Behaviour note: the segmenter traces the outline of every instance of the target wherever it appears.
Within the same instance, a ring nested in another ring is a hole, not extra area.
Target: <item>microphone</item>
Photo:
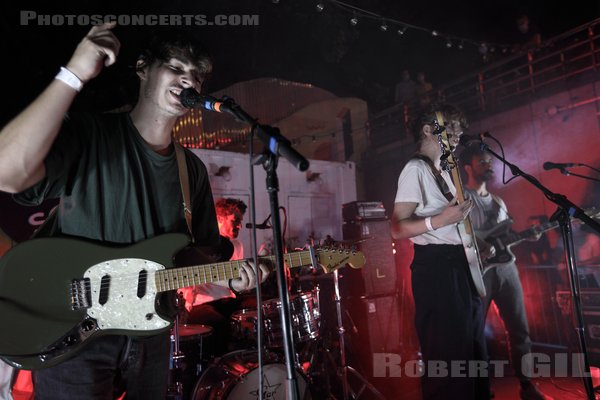
[[[270,229],[271,227],[266,221],[265,222],[258,224],[254,225],[251,223],[246,223],[246,227],[247,229],[251,229],[254,227],[257,229]]]
[[[203,108],[207,110],[219,112],[226,112],[234,116],[238,121],[245,122],[253,126],[254,133],[269,149],[272,153],[286,158],[291,164],[301,171],[306,171],[309,166],[309,161],[292,147],[291,142],[281,134],[278,128],[257,124],[255,119],[250,116],[238,105],[231,98],[224,101],[218,100],[210,96],[200,94],[192,88],[184,88],[180,94],[180,101],[183,106],[187,108]]]
[[[231,109],[227,103],[219,100],[211,96],[199,94],[195,89],[190,87],[182,90],[180,94],[180,101],[183,106],[187,108],[203,108],[210,111],[223,112],[231,112]]]
[[[561,169],[579,166],[583,166],[583,164],[577,163],[557,163],[549,162],[550,161],[543,163],[543,169],[546,170],[554,169],[558,169],[563,170]]]

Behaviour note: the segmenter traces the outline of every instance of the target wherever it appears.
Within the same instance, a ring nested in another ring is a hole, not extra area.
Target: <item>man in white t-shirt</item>
[[[433,106],[416,121],[414,131],[417,150],[415,157],[408,162],[400,174],[392,219],[392,236],[396,239],[410,238],[414,245],[414,256],[411,266],[412,289],[415,305],[415,325],[419,339],[425,369],[422,378],[423,400],[440,399],[482,400],[489,399],[489,381],[485,372],[466,377],[464,373],[452,369],[452,365],[465,365],[464,371],[473,371],[469,366],[486,364],[487,358],[483,329],[484,325],[482,299],[478,294],[469,271],[469,266],[458,230],[456,225],[467,217],[474,204],[469,200],[458,204],[454,198],[456,191],[449,172],[439,169],[442,153],[435,130],[436,111],[440,111],[446,121],[440,121],[445,127],[452,147],[456,147],[466,123],[463,113],[455,107],[441,104]],[[449,373],[438,373],[440,368],[445,368]]]

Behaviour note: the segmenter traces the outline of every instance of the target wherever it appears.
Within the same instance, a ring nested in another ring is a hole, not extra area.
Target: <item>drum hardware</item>
[[[167,392],[167,399],[172,400],[185,400],[189,399],[195,383],[204,370],[203,365],[208,358],[203,349],[205,338],[211,335],[212,331],[211,327],[205,325],[195,324],[179,324],[179,315],[176,315],[175,322],[172,330],[171,339],[172,351],[170,357],[170,369]]]
[[[180,351],[179,344],[179,314],[176,314],[175,321],[171,337],[171,341],[173,348],[171,355],[169,376],[167,392],[167,398],[174,400],[183,400],[183,386],[181,369],[183,358],[186,356]]]
[[[293,339],[296,344],[303,343],[315,339],[319,336],[320,313],[319,308],[319,290],[302,293],[290,296],[290,309]],[[284,346],[281,330],[281,320],[280,316],[282,304],[278,298],[264,301],[262,306],[263,314],[263,329],[266,348],[280,349]],[[251,346],[256,343],[258,328],[258,317],[256,309],[243,309],[232,314],[231,318],[232,332],[233,336],[245,346]]]
[[[330,346],[323,346],[326,350],[323,352],[326,356],[324,361],[330,363],[331,368],[327,368],[322,364],[321,370],[328,371],[335,370],[337,378],[339,378],[342,389],[342,399],[346,400],[350,399],[355,400],[359,400],[365,392],[369,392],[374,396],[368,398],[375,398],[379,400],[385,400],[385,397],[364,377],[355,369],[347,364],[345,340],[346,329],[344,328],[343,321],[342,305],[339,287],[339,277],[337,270],[333,272],[333,277],[334,298],[337,322],[336,332],[338,337],[339,355],[339,365],[336,361],[336,358],[329,349]],[[351,384],[350,377],[354,378],[355,384]],[[328,381],[324,384],[331,385]],[[317,351],[313,354],[321,353]]]
[[[305,345],[299,349],[297,357],[298,363],[305,371],[313,390],[313,395],[317,398],[329,398],[338,399],[332,393],[341,391],[341,400],[360,400],[370,392],[372,399],[385,400],[384,396],[365,378],[355,369],[347,364],[345,336],[346,331],[343,320],[343,311],[340,292],[339,271],[335,270],[330,274],[309,274],[297,277],[298,289],[303,282],[310,282],[313,288],[311,292],[316,293],[315,298],[320,317],[319,322],[319,335],[312,339],[299,343]],[[322,319],[323,315],[320,300],[320,287],[318,282],[325,283],[332,279],[333,297],[335,308],[335,324],[328,329],[324,326],[329,319]],[[352,325],[352,329],[357,331],[347,310],[344,312]],[[336,246],[339,242],[325,243],[331,246]],[[327,335],[324,329],[333,332]],[[313,268],[313,272],[319,270]]]

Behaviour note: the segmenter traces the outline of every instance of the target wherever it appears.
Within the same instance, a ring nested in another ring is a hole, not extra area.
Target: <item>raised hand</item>
[[[120,42],[111,30],[116,26],[115,22],[94,26],[82,40],[78,45],[66,68],[72,72],[84,83],[92,79],[98,75],[104,66],[109,66],[115,63],[120,47]]]

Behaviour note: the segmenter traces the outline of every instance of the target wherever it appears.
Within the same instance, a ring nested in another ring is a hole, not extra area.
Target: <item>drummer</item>
[[[187,315],[183,318],[187,324],[199,324],[208,325],[213,328],[214,355],[218,356],[227,352],[230,339],[229,319],[232,313],[241,308],[238,296],[242,294],[232,288],[209,283],[181,289],[185,304]],[[233,252],[231,260],[244,259],[244,250],[242,242],[238,238],[243,218],[247,208],[246,204],[241,200],[232,198],[218,198],[215,205],[219,230],[222,237],[228,239],[227,243],[231,243],[229,253]],[[263,275],[263,282],[267,277]]]

